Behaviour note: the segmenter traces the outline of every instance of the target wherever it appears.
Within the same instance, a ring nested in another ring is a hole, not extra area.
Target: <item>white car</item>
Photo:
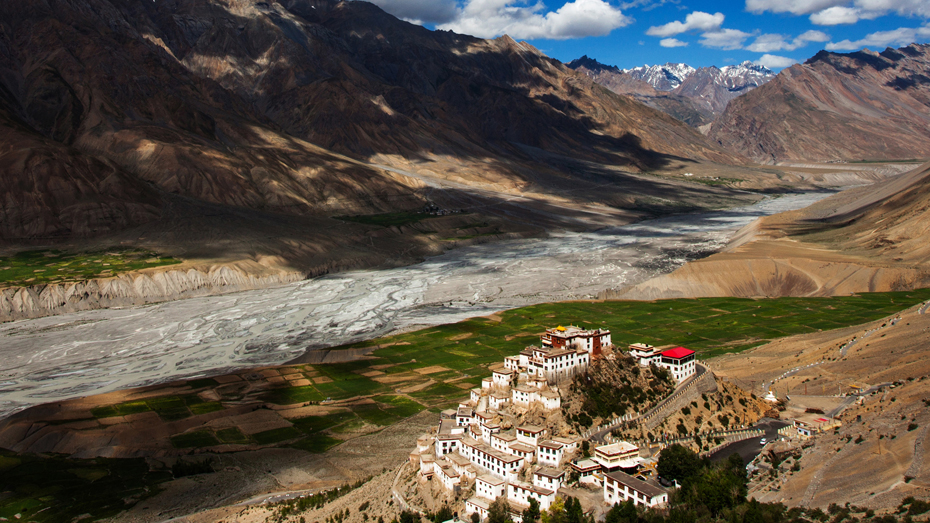
[[[760,443],[761,446],[765,446],[767,442],[767,439],[765,438],[761,438]]]

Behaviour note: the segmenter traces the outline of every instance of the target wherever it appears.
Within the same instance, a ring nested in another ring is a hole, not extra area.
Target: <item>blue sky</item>
[[[550,56],[566,62],[585,54],[604,63],[624,68],[667,62],[683,62],[696,67],[713,65],[722,66],[749,60],[778,70],[795,62],[802,62],[822,49],[847,52],[865,47],[880,51],[888,46],[899,47],[913,42],[930,43],[930,0],[740,0],[727,2],[670,0],[369,0],[396,16],[432,28],[440,28],[487,38],[508,34],[518,40],[526,40]]]

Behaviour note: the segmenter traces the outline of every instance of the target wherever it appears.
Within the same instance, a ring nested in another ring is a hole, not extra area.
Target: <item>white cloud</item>
[[[757,37],[752,44],[746,47],[746,50],[765,53],[775,51],[785,50],[792,51],[805,46],[810,42],[824,42],[829,41],[830,37],[821,31],[809,30],[791,40],[786,35],[776,34],[764,34]]]
[[[779,69],[788,67],[798,62],[798,60],[786,57],[768,54],[765,54],[753,63],[772,69]]]
[[[776,13],[790,13],[796,15],[809,15],[812,22],[821,25],[827,25],[850,24],[862,19],[872,19],[892,13],[902,16],[914,16],[926,18],[930,18],[930,3],[926,0],[745,0],[746,10],[755,13],[771,12]]]
[[[863,14],[861,10],[856,8],[851,8],[843,6],[835,6],[810,15],[810,21],[815,24],[828,26],[846,24],[853,24],[859,21]]]
[[[685,22],[676,21],[670,22],[661,26],[656,26],[650,27],[645,34],[652,36],[668,37],[680,34],[691,30],[706,31],[711,31],[719,29],[723,24],[725,17],[723,13],[718,12],[714,14],[699,11],[695,11],[686,16]]]
[[[437,28],[468,34],[482,38],[490,38],[506,34],[517,39],[566,39],[605,35],[617,28],[627,26],[632,20],[605,0],[575,0],[565,4],[556,11],[543,13],[545,7],[541,2],[528,6],[526,0],[467,0],[464,6],[459,8],[454,20],[437,26]]]
[[[702,46],[727,50],[741,49],[744,41],[752,34],[734,29],[721,29],[716,31],[702,33],[700,42]]]
[[[660,40],[660,46],[667,48],[684,47],[688,46],[688,43],[679,40],[675,38],[667,38]]]
[[[902,28],[886,31],[881,31],[869,34],[862,39],[856,41],[846,40],[834,43],[828,43],[825,48],[832,51],[839,50],[858,50],[864,47],[883,48],[889,46],[902,46],[930,38],[930,24],[925,26],[916,28]]]
[[[847,4],[849,0],[746,0],[746,10],[755,13],[760,13],[768,11],[776,13],[789,13],[797,15],[801,15],[808,14],[820,11],[830,7]]]

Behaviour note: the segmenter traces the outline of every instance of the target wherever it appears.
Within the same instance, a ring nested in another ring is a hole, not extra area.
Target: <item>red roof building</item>
[[[674,378],[680,383],[684,381],[696,373],[695,351],[682,347],[672,348],[661,353],[658,365],[668,369]]]

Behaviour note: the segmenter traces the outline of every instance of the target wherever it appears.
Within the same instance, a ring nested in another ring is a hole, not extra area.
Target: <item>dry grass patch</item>
[[[511,341],[514,339],[524,337],[536,337],[539,335],[538,334],[527,332],[521,332],[511,335],[507,335],[504,337],[506,342],[507,341]]]
[[[332,379],[326,376],[314,376],[312,379],[313,383],[318,384],[329,383],[333,381]]]
[[[438,365],[437,365],[416,369],[413,371],[422,375],[432,374],[442,372],[449,371],[452,369]]]
[[[275,429],[289,427],[293,425],[277,413],[270,410],[262,409],[239,415],[216,419],[207,424],[215,428],[224,428],[235,427],[245,434],[250,435]]]
[[[278,370],[274,369],[266,369],[259,371],[259,373],[267,378],[275,377],[276,376],[280,376],[280,372]]]
[[[387,375],[374,377],[373,376],[372,380],[383,384],[389,384],[396,383],[405,382],[420,378],[421,376],[417,374],[413,373],[404,373],[400,374]]]
[[[385,375],[385,373],[381,371],[373,370],[365,372],[363,372],[359,373],[363,376],[371,378],[372,377],[381,376]]]
[[[235,382],[242,381],[242,379],[239,375],[231,374],[229,375],[219,376],[212,378],[216,381],[221,384],[225,384]]]
[[[457,341],[469,338],[470,337],[474,334],[470,332],[466,332],[461,334],[453,336],[446,338],[447,340],[452,341]]]
[[[436,383],[434,380],[429,380],[422,383],[409,386],[398,389],[398,392],[403,393],[410,393],[419,391],[427,388],[432,385]]]

